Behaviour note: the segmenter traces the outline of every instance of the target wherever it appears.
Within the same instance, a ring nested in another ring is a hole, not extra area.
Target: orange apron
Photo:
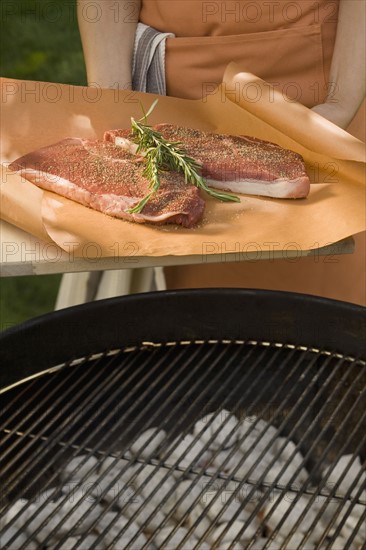
[[[327,84],[336,34],[339,0],[299,0],[292,2],[281,0],[231,1],[170,0],[143,0],[140,16],[142,22],[164,32],[173,32],[177,38],[168,39],[166,46],[166,75],[168,95],[185,98],[198,99],[210,93],[221,81],[225,68],[230,61],[235,61],[246,71],[256,74],[290,97],[309,107],[324,102],[327,92]],[[215,287],[248,287],[295,291],[319,295],[366,305],[365,234],[356,236],[356,252],[351,255],[300,258],[295,263],[285,259],[278,260],[165,268],[165,272],[168,288]],[[348,129],[357,137],[364,139],[365,107],[364,103]]]

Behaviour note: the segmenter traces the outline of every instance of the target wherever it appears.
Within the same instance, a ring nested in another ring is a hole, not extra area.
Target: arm
[[[92,3],[88,0],[77,0],[77,7],[78,22],[84,54],[88,81],[89,84],[94,83],[105,88],[117,86],[121,89],[131,89],[131,73],[132,57],[135,34],[140,10],[140,0],[97,0]]]
[[[330,79],[331,87],[329,95],[325,103],[315,106],[313,110],[344,129],[348,126],[361,104],[365,96],[365,76],[366,50],[365,46],[366,40],[365,26],[366,14],[366,0],[340,0],[339,15],[336,39],[330,72]]]

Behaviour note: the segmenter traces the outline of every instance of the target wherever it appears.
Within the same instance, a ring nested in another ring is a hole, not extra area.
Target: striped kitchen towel
[[[165,42],[168,37],[174,37],[175,35],[171,33],[162,33],[142,23],[138,23],[134,47],[132,71],[132,89],[138,91],[154,93],[161,95],[166,95],[165,60]]]

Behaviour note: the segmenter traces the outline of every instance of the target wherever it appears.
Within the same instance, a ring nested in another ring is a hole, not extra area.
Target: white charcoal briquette
[[[257,506],[263,499],[263,494],[260,488],[256,486],[251,485],[247,484],[243,484],[239,490],[239,500],[245,501],[246,509],[253,511]]]
[[[234,481],[225,481],[221,479],[217,479],[213,482],[211,477],[207,478],[207,482],[203,483],[200,480],[197,484],[200,488],[203,487],[203,492],[208,493],[217,491],[221,493],[221,499],[227,502],[233,494],[235,501],[245,502],[245,509],[248,511],[252,511],[255,506],[261,501],[263,494],[261,490],[254,486],[246,483]]]
[[[58,514],[51,518],[48,516],[55,511],[57,505],[53,502],[48,502],[44,508],[41,508],[33,503],[29,504],[28,508],[23,512],[22,517],[23,527],[28,536],[32,536],[35,531],[40,527],[44,521],[45,525],[41,529],[40,533],[36,535],[37,540],[41,541],[52,532],[61,519]],[[67,535],[67,531],[64,531],[60,534]],[[29,519],[29,525],[27,523]]]
[[[208,440],[211,432],[210,427],[213,416],[214,418],[214,413],[209,413],[211,414],[206,415],[195,423],[193,429],[193,433],[195,437],[199,437],[202,441],[206,443]]]
[[[274,464],[274,456],[270,450],[266,452],[262,455],[262,450],[257,447],[253,447],[253,449],[249,452],[241,450],[231,458],[226,468],[231,472],[238,468],[236,471],[235,476],[241,478],[257,479],[262,476],[270,465]]]
[[[89,476],[85,482],[81,482],[80,480],[71,480],[63,485],[61,489],[61,496],[67,496],[68,502],[76,504],[75,503],[83,499],[88,502],[92,503],[96,500],[94,496],[96,484],[97,484],[98,476]]]
[[[325,549],[330,550],[338,550],[343,549],[347,547],[347,539],[341,536],[338,536],[335,540],[331,542],[327,540],[319,546],[319,550]],[[353,546],[351,546],[351,548],[356,550],[358,546],[355,546],[355,541],[353,541]]]
[[[322,513],[321,520],[325,528],[327,528],[332,524],[329,530],[328,536],[332,537],[339,525],[342,524],[340,536],[347,538],[355,532],[358,523],[365,511],[365,506],[361,504],[355,504],[350,512],[350,502],[346,505],[341,501],[332,500],[326,504]],[[362,524],[357,530],[354,542],[360,543],[364,543],[366,539],[366,535],[364,525]]]
[[[151,510],[160,510],[165,514],[169,514],[171,507],[168,503],[169,499],[168,493],[173,492],[177,481],[165,468],[161,468],[156,471],[151,479],[147,481],[146,485],[139,489],[139,494],[144,501],[147,508],[151,514]],[[144,467],[148,469],[148,466]]]
[[[58,550],[70,550],[79,542],[79,538],[75,537],[67,537],[61,544],[62,545],[58,546]],[[47,542],[47,548],[51,549],[53,548],[60,543],[59,540],[54,538]],[[81,550],[82,547],[79,547],[80,549]]]
[[[137,476],[138,484],[142,497],[146,499],[146,501],[151,500],[156,505],[160,504],[170,490],[172,490],[177,482],[173,476],[164,468],[159,468],[155,466],[145,465]]]
[[[110,471],[115,472],[121,474],[122,478],[129,481],[133,474],[136,469],[136,464],[132,464],[132,460],[128,460],[123,458],[117,459],[114,457],[108,456],[100,463],[98,471],[99,475],[103,474],[107,469],[111,468]]]
[[[358,491],[362,486],[365,487],[366,481],[366,475],[365,468],[361,466],[361,461],[358,455],[351,465],[352,455],[344,455],[339,458],[339,460],[324,470],[322,476],[325,479],[329,473],[329,476],[326,483],[331,487],[337,484],[346,471],[346,473],[336,490],[337,494],[344,495],[348,492],[351,486],[357,478],[357,480],[355,487],[352,491],[352,496],[356,495]],[[363,498],[366,498],[366,488],[365,491]]]
[[[223,535],[218,546],[220,550],[228,548],[240,550],[250,543],[252,550],[261,550],[268,544],[268,550],[293,550],[301,545],[305,535],[309,533],[304,547],[308,550],[328,547],[332,550],[339,550],[345,546],[349,537],[354,536],[353,548],[361,547],[366,541],[364,525],[357,525],[365,511],[365,505],[355,504],[349,513],[349,505],[321,497],[312,502],[300,524],[296,523],[312,499],[307,495],[297,496],[294,492],[274,490],[258,514],[245,526],[254,508],[262,498],[263,492],[252,485],[212,478],[219,472],[227,476],[235,472],[235,477],[257,479],[269,468],[264,481],[281,485],[288,484],[293,477],[292,486],[299,486],[308,480],[308,473],[302,465],[303,459],[294,442],[278,435],[278,430],[263,419],[247,417],[240,421],[227,410],[203,416],[194,426],[193,433],[177,438],[163,458],[169,465],[178,462],[178,467],[204,470],[204,474],[198,476],[188,472],[171,471],[164,467],[134,462],[134,457],[152,458],[167,437],[165,431],[152,428],[143,432],[131,447],[131,460],[107,456],[101,461],[94,456],[80,455],[68,462],[61,474],[64,484],[61,489],[51,488],[55,495],[64,495],[56,501],[49,502],[42,511],[40,504],[23,500],[17,501],[0,521],[0,546],[4,546],[16,534],[15,545],[27,544],[27,550],[34,550],[48,538],[47,549],[60,544],[60,538],[66,538],[59,548],[69,549],[78,544],[81,550],[86,550],[96,542],[99,532],[103,538],[97,546],[98,550],[109,548],[121,549],[127,547],[136,535],[132,548],[137,549],[145,545],[150,537],[149,549],[176,550],[187,535],[183,549],[208,550]],[[345,455],[323,471],[323,476],[330,475],[327,484],[331,488],[346,473],[336,493],[345,494],[355,479],[359,477],[353,496],[365,484],[366,476],[359,457],[348,467],[353,455]],[[256,534],[274,531],[286,514],[285,521],[272,541]],[[324,544],[319,546],[324,530],[335,519]],[[329,542],[343,519],[344,523],[335,542]],[[20,515],[14,526],[5,527],[18,512]],[[44,520],[45,524],[33,539],[39,541],[32,543],[32,535]],[[41,496],[41,504],[52,495],[48,489]],[[113,502],[113,507],[101,517],[105,510],[105,504]],[[32,514],[37,514],[28,527],[23,527]],[[82,523],[74,530],[75,525],[85,513]],[[326,506],[319,519],[319,512],[324,501]],[[88,530],[95,524],[97,528],[87,535]],[[164,543],[178,524],[177,531]],[[212,437],[209,449],[202,451]],[[131,521],[124,534],[119,533]],[[288,535],[296,525],[296,533]],[[268,445],[263,457],[259,457]],[[340,505],[340,514],[335,517]],[[60,510],[56,511],[64,498]]]
[[[315,502],[307,510],[299,525],[297,525],[298,520],[308,506],[309,502],[309,497],[302,495],[295,503],[296,495],[292,493],[273,493],[273,497],[271,501],[267,501],[263,510],[265,514],[264,521],[265,525],[272,531],[276,528],[280,521],[286,516],[285,520],[280,529],[279,534],[285,537],[290,533],[296,523],[297,532],[303,533],[307,533],[312,526],[312,522],[316,526],[318,522],[317,516],[318,508]]]
[[[147,538],[141,531],[137,523],[133,521],[122,534],[121,532],[130,521],[130,520],[122,515],[111,512],[107,512],[96,527],[99,533],[103,535],[103,541],[109,549],[114,547],[118,550],[127,547],[135,536],[137,535],[136,539],[133,543],[133,548],[137,549],[143,546],[147,542]],[[113,520],[113,525],[110,525]]]
[[[355,505],[350,514],[347,518],[344,526],[341,533],[342,533],[344,537],[349,538],[354,534],[356,534],[353,542],[356,546],[359,545],[360,547],[366,543],[366,533],[365,522],[361,523],[357,529],[357,525],[365,511],[365,505]]]
[[[12,542],[11,548],[18,548],[23,544],[27,543],[27,550],[36,550],[39,546],[34,542],[29,540],[29,537],[21,529],[23,528],[20,526],[13,525],[7,528],[6,527],[1,529],[0,538],[0,548],[2,548],[11,540],[16,537]]]
[[[98,459],[92,455],[87,458],[86,459],[87,455],[79,455],[74,458],[70,461],[65,464],[64,469],[60,472],[60,476],[63,481],[69,478],[74,478],[81,479],[85,477],[96,473],[96,468],[94,468],[98,463]]]
[[[166,516],[162,511],[156,509],[156,506],[152,506],[149,502],[142,499],[141,495],[139,495],[130,501],[127,506],[123,507],[123,515],[129,518],[133,518],[136,523],[146,532],[152,533],[162,525],[165,520]],[[141,507],[140,511],[137,510]]]
[[[59,509],[60,502],[52,503],[48,503],[45,508],[41,510],[26,529],[27,533],[33,534],[43,521],[47,522],[36,536],[40,543],[51,534],[53,536],[63,536],[70,533],[74,527],[85,513],[85,516],[75,530],[73,534],[78,535],[83,534],[99,517],[103,510],[100,505],[97,505],[91,510],[91,503],[82,500],[76,504],[65,501]],[[70,517],[64,517],[71,511]],[[52,514],[55,514],[51,517],[48,517]]]
[[[106,548],[110,549],[111,548],[115,548],[115,550],[120,550],[128,547],[134,535],[129,530],[123,534],[115,540],[112,545],[112,537],[106,536]],[[147,541],[146,536],[141,532],[134,541],[133,544],[132,548],[137,550],[141,548],[145,545]]]
[[[288,537],[282,537],[277,535],[274,540],[281,543],[281,550],[292,550],[296,548],[299,548],[305,537],[305,534],[301,533],[296,533]],[[304,549],[308,550],[312,550],[316,548],[315,543],[311,542],[308,537]]]
[[[188,530],[189,529],[193,528],[193,534],[198,540],[202,539],[210,543],[212,542],[212,530],[207,536],[206,533],[211,527],[211,521],[204,515],[203,510],[200,506],[195,506],[191,512],[186,522]],[[196,521],[198,522],[196,526]]]
[[[196,506],[200,506],[201,503],[202,493],[199,487],[191,480],[184,480],[179,483],[175,489],[174,493],[172,494],[167,503],[166,509],[169,510],[174,507],[175,513],[174,512],[175,517],[179,520],[183,518],[192,507],[192,509]]]
[[[277,439],[275,446],[278,458],[278,462],[294,475],[295,475],[296,470],[300,469],[299,470],[295,477],[295,480],[291,483],[295,484],[304,483],[308,478],[308,473],[305,468],[303,464],[303,457],[297,449],[296,445],[293,441],[289,441],[282,437]],[[286,441],[287,441],[285,447],[281,450]],[[287,476],[290,477],[288,472]]]
[[[261,457],[261,451],[254,447],[251,452],[244,458],[243,454],[240,452],[235,453],[229,460],[225,469],[225,471],[232,475],[235,471],[235,477],[242,479],[257,479],[262,476],[269,465],[271,460],[274,460],[270,452]],[[226,452],[228,451],[221,451],[221,454]]]
[[[187,534],[190,532],[185,528],[179,527],[174,534],[172,534],[175,527],[166,527],[157,531],[154,540],[154,542],[160,550],[176,550],[179,546],[185,537],[188,535],[187,540],[184,543],[184,548],[194,548],[198,541],[194,536]]]
[[[254,424],[259,421],[258,417],[254,415],[252,416],[247,416],[243,418],[239,421],[239,425],[240,435],[242,436],[247,434],[252,427],[254,431]]]
[[[349,504],[342,506],[342,502],[332,502],[328,503],[322,517],[324,525],[327,526],[332,522],[332,526],[329,532],[329,536],[333,536],[334,533],[338,526],[342,524],[341,530],[339,535],[347,539],[352,535],[355,535],[354,544],[363,545],[366,541],[366,532],[364,524],[362,524],[357,528],[358,523],[365,512],[365,506],[361,504],[355,504],[351,511]],[[338,515],[338,511],[341,504],[342,507]]]
[[[251,550],[263,550],[264,548],[267,550],[282,550],[282,548],[281,543],[275,540],[271,541],[268,545],[269,539],[262,537],[258,537],[255,541],[252,547],[251,546]],[[287,549],[290,550],[295,550],[294,548],[292,549]]]
[[[218,490],[225,485],[225,480],[219,478],[213,479],[213,475],[217,472],[217,468],[211,470],[210,467],[207,471],[210,475],[201,475],[197,478],[194,474],[189,475],[189,479],[195,479],[197,487],[203,492],[210,490]]]
[[[131,499],[135,492],[135,487],[127,481],[131,478],[131,474],[126,472],[126,475],[120,475],[118,468],[116,468],[107,473],[105,473],[96,480],[92,487],[92,494],[96,499],[100,499],[109,503],[112,502],[122,501],[127,502]]]
[[[156,428],[150,428],[139,435],[137,439],[130,447],[130,451],[134,456],[142,458],[150,458],[156,455],[157,450],[160,445],[166,441],[166,432],[163,430],[159,430]]]
[[[237,440],[239,436],[239,430],[237,429],[239,425],[238,419],[227,410],[223,409],[217,413],[213,413],[205,416],[196,423],[194,427],[194,435],[200,437],[201,441],[205,444],[209,443],[209,448],[215,450],[232,446]]]
[[[104,473],[109,467],[113,466],[113,469],[117,464],[121,463],[121,470],[124,465],[128,465],[131,463],[130,462],[124,459],[119,459],[115,457],[111,456],[105,456],[107,457],[103,458],[101,462],[99,463],[98,472],[100,474]]]
[[[214,453],[211,462],[210,466],[207,471],[213,474],[218,471],[228,474],[230,474],[243,456],[239,449],[233,451],[233,449],[225,449]]]
[[[22,499],[18,499],[9,509],[4,516],[0,516],[0,530],[6,525],[21,512],[23,513],[16,519],[15,525],[19,524],[21,527],[24,522],[24,517],[28,517],[28,513],[29,507],[34,506],[27,501],[28,500]]]
[[[61,515],[56,514],[50,518],[48,517],[54,513],[57,506],[55,503],[49,502],[44,508],[40,509],[34,505],[30,505],[28,512],[24,514],[24,522],[28,521],[35,513],[35,516],[31,519],[29,524],[25,526],[26,533],[30,536],[33,536],[37,529],[41,527],[40,532],[35,535],[38,541],[41,542],[50,535],[53,535],[57,526],[57,536],[63,536],[68,534],[67,530],[62,529],[62,524],[58,528],[58,523],[63,520]],[[44,523],[44,526],[40,526]]]
[[[305,481],[308,477],[306,470],[302,469],[298,472],[296,472],[296,468],[293,467],[292,463],[290,463],[286,466],[279,462],[275,462],[270,468],[264,477],[264,481],[269,483],[273,483],[284,486],[291,482],[291,487],[296,488],[300,488]]]
[[[164,472],[167,473],[167,470],[154,465],[143,465],[139,464],[136,473],[136,484],[139,488],[146,482],[147,493],[150,493],[162,480],[164,476]]]
[[[240,437],[245,440],[249,442],[258,441],[258,445],[262,448],[269,443],[272,438],[277,438],[279,435],[278,429],[276,428],[266,421],[255,416],[246,417],[240,421],[239,426]]]
[[[222,523],[213,531],[212,538],[214,542],[218,541],[220,538],[220,542],[227,542],[234,541],[239,535],[239,541],[243,541],[250,540],[254,537],[258,528],[258,525],[256,521],[252,522],[247,527],[245,522],[240,521],[236,521],[232,522]]]
[[[81,539],[80,546],[77,547],[77,550],[90,550],[91,546],[95,543],[98,537],[96,534],[91,533],[84,535]],[[103,541],[100,541],[95,548],[95,550],[103,550],[107,548]],[[67,548],[65,545],[65,550],[70,550],[70,546]]]
[[[225,541],[220,543],[220,550],[244,550],[244,546],[240,542],[236,542],[234,543],[231,541]]]
[[[171,449],[164,458],[164,461],[171,465],[175,465],[181,468],[195,468],[206,465],[210,458],[209,452],[203,450],[205,445],[203,441],[194,437],[190,434],[188,434],[182,439],[178,438],[171,444]]]
[[[239,500],[237,495],[229,502],[228,502],[231,496],[227,493],[218,491],[216,492],[212,491],[208,491],[201,497],[201,504],[211,521],[216,522],[225,523],[231,521],[234,515],[239,512],[239,514],[236,519],[240,521],[246,521],[251,513],[245,510],[242,502]]]
[[[135,474],[138,468],[138,465],[131,465],[128,461],[123,460],[119,461],[105,474],[106,470],[98,477],[102,477],[106,475],[110,478],[114,477],[117,481],[126,485],[133,485],[136,479]],[[127,469],[124,468],[128,465]]]

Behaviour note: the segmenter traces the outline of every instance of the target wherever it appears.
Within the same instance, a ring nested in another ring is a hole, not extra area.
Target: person
[[[106,88],[131,89],[132,75],[131,71],[136,29],[139,21],[163,33],[173,33],[174,37],[166,39],[165,66],[167,95],[193,99],[203,98],[208,89],[212,90],[212,84],[220,84],[227,63],[234,60],[244,71],[254,73],[291,97],[291,92],[296,94],[296,99],[327,119],[364,140],[365,104],[365,28],[366,0],[299,0],[292,2],[281,0],[234,1],[168,0],[101,0],[91,3],[98,8],[98,17],[86,17],[89,0],[78,0],[78,19],[87,73],[88,83]],[[232,287],[261,288],[302,292],[366,305],[365,234],[360,234],[355,237],[356,253],[322,258],[304,257],[293,263],[285,259],[237,263],[202,265],[165,268],[167,288]]]

